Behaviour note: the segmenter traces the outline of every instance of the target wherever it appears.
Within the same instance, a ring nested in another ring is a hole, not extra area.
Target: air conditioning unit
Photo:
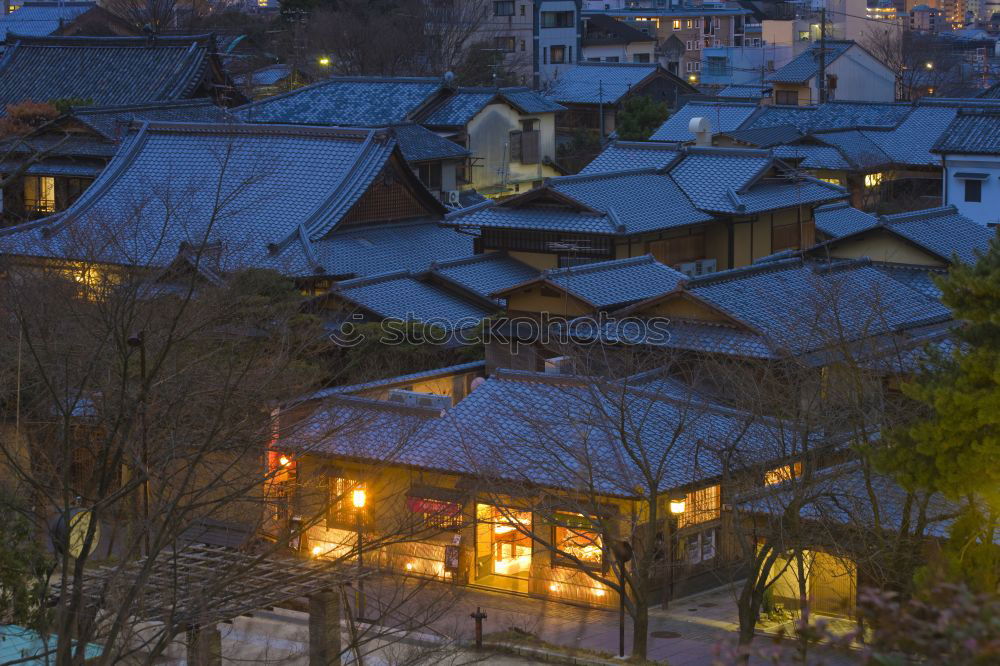
[[[572,357],[568,356],[561,356],[559,357],[555,357],[545,360],[544,372],[547,374],[570,374],[572,366]]]
[[[460,199],[460,195],[459,191],[455,190],[450,190],[444,192],[448,204],[457,207],[461,206]]]
[[[679,263],[673,267],[680,272],[690,277],[695,277],[706,274],[715,272],[717,269],[717,261],[714,259],[704,259],[696,261]]]
[[[452,400],[450,396],[445,396],[419,392],[402,389],[393,389],[389,391],[388,401],[412,407],[431,408],[441,410],[446,410],[452,406]]]

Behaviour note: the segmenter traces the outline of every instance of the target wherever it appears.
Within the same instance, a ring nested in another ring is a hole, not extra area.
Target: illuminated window
[[[775,485],[801,476],[802,472],[802,462],[795,462],[797,463],[782,466],[770,470],[765,473],[764,480],[765,485]]]
[[[678,527],[681,528],[717,519],[721,516],[721,500],[720,487],[716,485],[691,492],[686,494],[684,512],[678,515]]]
[[[672,25],[673,29],[678,31],[681,27],[681,21],[679,20],[673,20]]]
[[[864,178],[865,187],[869,188],[873,188],[877,187],[881,185],[883,181],[883,173],[873,173],[871,174],[866,174]]]
[[[356,491],[364,492],[366,488],[365,484],[357,480],[341,477],[330,477],[330,494],[327,515],[327,527],[355,525],[359,517],[363,517],[366,508],[356,506],[353,498]]]
[[[258,6],[262,8],[266,8],[268,5],[268,0],[258,0]]]
[[[54,212],[56,204],[55,197],[55,178],[46,176],[25,176],[24,181],[24,203],[26,208],[35,212],[47,213]]]
[[[821,177],[817,179],[829,183],[837,185],[841,184],[841,178],[835,178]]]
[[[693,27],[693,22],[691,19],[687,19],[685,24],[686,28],[690,28],[689,29]]]
[[[572,558],[588,565],[601,566],[603,562],[603,543],[602,538],[591,519],[578,513],[556,513],[553,518],[554,526],[554,542],[559,553],[568,556],[563,559],[573,562]]]
[[[463,526],[462,505],[456,502],[450,502],[418,497],[407,497],[407,507],[419,520],[421,526],[430,529],[457,530]]]

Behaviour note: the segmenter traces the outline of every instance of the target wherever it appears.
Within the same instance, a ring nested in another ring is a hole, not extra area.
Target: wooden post
[[[341,641],[340,610],[341,596],[332,590],[326,589],[309,596],[309,666],[340,666]]]
[[[221,649],[221,634],[215,624],[205,627],[191,627],[187,633],[187,662],[189,666],[221,666],[222,662]]]

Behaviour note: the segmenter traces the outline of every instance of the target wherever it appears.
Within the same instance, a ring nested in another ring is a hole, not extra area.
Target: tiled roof
[[[983,154],[995,154],[1000,153],[1000,112],[977,110],[960,112],[946,128],[932,148],[935,153]]]
[[[765,78],[766,82],[797,83],[805,83],[817,75],[819,68],[819,46],[813,46],[805,51],[785,65]],[[825,54],[827,66],[845,53],[851,47],[855,45],[853,41],[843,41],[827,40]]]
[[[804,169],[851,169],[853,165],[837,147],[825,145],[819,145],[812,143],[799,142],[792,145],[786,145],[776,146],[772,149],[776,157],[789,161]]]
[[[466,258],[432,263],[430,267],[431,273],[459,285],[485,298],[490,298],[492,294],[534,278],[540,274],[538,270],[511,257],[504,252],[491,252]]]
[[[995,236],[994,230],[985,227],[960,214],[954,205],[884,216],[878,219],[884,227],[905,238],[944,260],[950,261],[953,255],[957,255],[960,260],[967,263],[974,263],[980,255],[988,252],[990,240]]]
[[[334,396],[301,427],[278,443],[278,448],[393,463],[469,475],[488,469],[491,477],[558,488],[578,488],[584,482],[604,494],[634,497],[639,470],[625,463],[622,446],[641,442],[649,458],[663,459],[665,472],[658,489],[664,491],[720,476],[723,467],[714,446],[741,443],[735,465],[757,462],[767,444],[780,436],[780,429],[770,422],[754,420],[748,427],[746,415],[695,400],[676,399],[639,388],[622,390],[618,384],[598,385],[574,378],[503,370],[489,378],[455,406],[443,412],[354,397]],[[588,465],[577,470],[567,464],[567,453],[586,451]],[[624,431],[616,425],[616,415],[623,415]],[[539,446],[540,441],[558,442],[558,447]],[[677,423],[686,425],[678,434]]]
[[[770,152],[759,150],[690,147],[686,149],[683,159],[670,169],[670,175],[699,209],[719,213],[754,213],[801,204],[826,202],[843,198],[847,193],[840,187],[808,178],[798,178],[791,174],[781,178],[763,177],[775,165]]]
[[[669,176],[651,171],[638,171],[602,174],[570,176],[550,179],[549,186],[556,191],[590,207],[604,212],[619,233],[636,233],[660,229],[680,227],[710,220],[711,216],[697,209],[685,195],[674,179]]]
[[[852,207],[846,202],[838,202],[817,207],[813,211],[816,229],[827,236],[834,238],[844,236],[875,227],[878,223],[877,217]]]
[[[684,158],[670,169],[670,175],[698,208],[715,212],[736,212],[739,205],[736,195],[772,166],[772,157],[765,151],[738,149],[725,150],[719,149],[684,154]]]
[[[895,264],[875,263],[873,265],[876,269],[897,281],[922,294],[934,300],[940,300],[941,292],[935,281],[935,277],[943,275],[947,272],[943,270],[930,269],[926,267]]]
[[[397,142],[384,131],[253,125],[206,125],[182,123],[145,123],[128,138],[101,177],[64,213],[1,231],[3,244],[10,253],[74,258],[82,251],[81,240],[87,233],[106,238],[96,254],[92,247],[86,258],[91,261],[162,266],[171,262],[182,244],[221,243],[224,247],[222,271],[245,266],[270,267],[290,275],[340,274],[337,266],[323,264],[315,243],[329,234],[382,170]],[[425,206],[430,215],[444,211],[427,193]]]
[[[553,83],[546,96],[561,104],[597,104],[603,102],[609,104],[617,103],[646,78],[654,74],[659,68],[657,64],[593,63],[583,62],[565,70]]]
[[[890,129],[897,126],[914,108],[912,104],[895,102],[889,103],[833,101],[817,106],[777,106],[769,105],[760,107],[758,113],[744,124],[740,129],[793,125],[803,132],[841,129],[874,128]]]
[[[883,151],[889,155],[895,164],[934,166],[940,166],[940,156],[930,152],[934,145],[958,113],[958,109],[954,107],[934,106],[920,104],[897,126],[890,130],[880,131],[870,130],[865,132],[866,136],[879,146]]]
[[[446,331],[461,330],[473,327],[493,312],[477,299],[467,299],[409,272],[405,271],[339,282],[331,289],[331,293],[385,319],[421,322],[434,325]]]
[[[866,260],[844,260],[831,263],[814,262],[793,258],[768,262],[691,279],[687,284],[687,290],[766,336],[773,348],[799,353],[817,351],[847,341],[869,338],[950,319],[950,311],[938,302],[928,298],[880,272]]]
[[[619,307],[671,291],[684,279],[685,275],[657,261],[650,255],[600,262],[578,266],[544,271],[537,279],[555,284],[599,309],[609,309]]]
[[[462,158],[470,154],[468,150],[456,143],[440,136],[420,125],[412,123],[407,123],[393,126],[392,129],[396,137],[403,155],[408,162],[416,162],[429,160],[452,159]]]
[[[919,492],[915,501],[905,489],[888,476],[872,471],[865,472],[861,463],[852,461],[830,468],[818,470],[805,495],[810,499],[800,508],[799,515],[806,519],[814,519],[834,522],[857,529],[902,529],[903,524],[913,525],[920,519],[926,520],[926,535],[946,538],[959,507],[939,493],[930,494]],[[743,498],[740,503],[756,513],[782,515],[793,497],[802,493],[785,487],[787,483]],[[924,513],[918,518],[919,507],[924,507]],[[873,507],[872,496],[878,499]]]
[[[506,205],[498,205],[492,201],[450,213],[446,217],[446,223],[459,227],[520,229],[546,231],[612,234],[616,233],[616,226],[606,214],[581,212],[570,208],[545,207],[547,208],[513,207]]]
[[[438,78],[421,78],[333,77],[311,85],[245,105],[234,112],[246,122],[305,124],[309,125],[382,126],[408,121],[415,112],[439,94],[443,82]]]
[[[633,42],[648,42],[656,39],[625,23],[603,14],[588,14],[584,23],[584,34],[582,40],[583,46],[593,45],[626,44]]]
[[[442,102],[434,105],[426,112],[421,114],[419,119],[421,123],[432,126],[464,126],[488,104],[496,100],[506,102],[523,113],[538,113],[555,112],[565,110],[562,106],[553,102],[542,95],[527,88],[458,88],[454,93]]]
[[[233,77],[235,82],[241,86],[264,86],[273,85],[283,80],[292,74],[292,66],[288,64],[275,64],[269,66],[263,67],[246,74],[237,75]]]
[[[29,2],[24,3],[20,8],[9,14],[0,14],[0,42],[4,41],[8,33],[31,36],[46,36],[52,34],[81,14],[96,6],[96,2]]]
[[[727,131],[720,133],[737,141],[759,147],[765,148],[791,142],[801,137],[802,133],[793,125],[779,126]]]
[[[395,224],[368,225],[358,228],[346,227],[335,231],[313,244],[316,261],[332,275],[351,276],[369,276],[390,271],[405,270],[416,272],[428,270],[434,262],[444,262],[473,256],[473,239],[468,235],[440,225],[434,220],[427,219]]]
[[[825,132],[812,135],[818,140],[829,145],[835,146],[841,153],[855,168],[863,170],[887,165],[892,163],[892,158],[880,148],[878,144],[871,140],[865,132],[857,130],[838,130],[840,131]]]
[[[748,85],[729,85],[718,92],[716,96],[720,98],[733,99],[758,100],[764,98],[764,92],[771,90],[770,86]]]
[[[725,132],[738,129],[760,108],[755,104],[730,102],[725,103],[703,102],[689,102],[669,117],[650,137],[651,141],[689,142],[694,140],[694,136],[688,129],[690,119],[703,116],[709,120],[713,132]]]
[[[533,207],[526,195],[509,199],[498,205],[487,203],[447,215],[448,223],[465,227],[486,227],[608,234],[633,234],[652,230],[679,227],[711,220],[711,216],[696,209],[670,177],[650,169],[602,174],[585,174],[550,179],[544,187],[579,204],[578,208],[568,205],[555,206],[548,204]],[[531,192],[531,198],[538,196],[536,192]]]
[[[72,108],[71,115],[89,126],[107,138],[119,140],[128,130],[120,126],[136,120],[165,121],[203,123],[217,123],[231,121],[232,117],[227,110],[214,104],[209,98],[178,100],[119,106],[89,107]]]
[[[0,60],[0,110],[9,104],[27,100],[43,101],[68,98],[90,99],[95,106],[120,105],[183,99],[193,96],[204,80],[214,51],[214,41],[211,35],[156,37],[153,43],[142,37],[27,37],[9,34],[7,48]]]
[[[292,404],[299,404],[305,401],[338,395],[346,395],[362,393],[374,389],[408,384],[421,381],[475,371],[484,371],[486,366],[485,360],[478,360],[451,366],[437,367],[431,370],[422,371],[350,385],[332,386],[301,397],[295,400]]]
[[[680,157],[679,147],[674,144],[669,144],[654,142],[628,142],[617,140],[608,144],[597,157],[581,170],[580,174],[592,174],[635,169],[652,168],[661,169]]]

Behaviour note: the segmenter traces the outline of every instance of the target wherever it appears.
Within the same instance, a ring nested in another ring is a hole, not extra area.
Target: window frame
[[[973,203],[982,203],[982,185],[983,181],[979,179],[964,179],[964,187],[963,196],[964,202]],[[969,187],[974,184],[972,188]],[[975,191],[973,193],[970,189]]]
[[[515,14],[515,8],[516,2],[513,0],[494,0],[493,5],[494,13],[493,15],[497,17],[513,17]],[[509,7],[509,13],[505,12],[501,13],[501,9]]]

